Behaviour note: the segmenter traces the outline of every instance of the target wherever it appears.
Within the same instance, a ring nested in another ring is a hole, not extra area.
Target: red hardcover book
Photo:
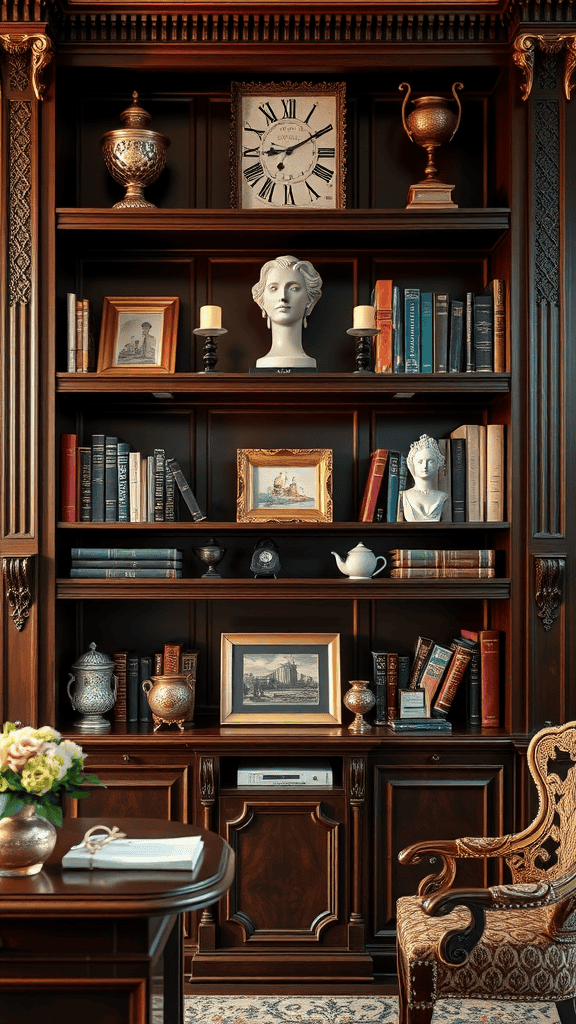
[[[128,650],[115,652],[113,656],[114,666],[114,671],[117,681],[117,695],[114,707],[114,721],[124,724],[127,720],[127,666]]]
[[[183,643],[168,643],[164,645],[163,670],[164,675],[179,674],[181,665],[181,658],[183,647]]]
[[[496,727],[500,725],[499,704],[500,672],[500,633],[496,630],[481,630],[479,634],[481,678],[481,723],[483,727]]]
[[[78,517],[76,511],[77,489],[77,455],[78,439],[76,434],[64,433],[61,438],[61,516],[63,522],[76,522]]]
[[[388,449],[377,449],[371,453],[371,461],[361,506],[359,518],[359,522],[372,522],[374,518],[378,497],[388,455]]]
[[[374,294],[375,318],[375,325],[379,332],[374,338],[374,370],[378,373],[393,373],[393,342],[392,319],[392,304],[393,284],[392,280],[378,280],[375,285]]]
[[[446,718],[459,685],[472,656],[473,644],[468,644],[463,638],[461,642],[455,640],[452,645],[454,653],[440,690],[436,698],[432,711],[432,716]]]

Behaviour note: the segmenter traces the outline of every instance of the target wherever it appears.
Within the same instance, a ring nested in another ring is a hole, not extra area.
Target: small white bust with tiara
[[[399,510],[404,521],[440,521],[443,507],[448,496],[446,492],[436,489],[437,470],[444,465],[444,458],[435,439],[425,434],[411,444],[407,459],[407,466],[414,480],[414,487],[400,492]]]

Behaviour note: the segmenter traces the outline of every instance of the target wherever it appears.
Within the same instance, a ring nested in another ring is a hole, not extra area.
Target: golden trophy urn
[[[343,698],[343,702],[347,709],[353,713],[355,717],[348,728],[352,733],[361,734],[372,730],[372,726],[364,720],[363,716],[369,712],[375,705],[375,697],[373,693],[369,688],[369,682],[366,680],[354,680],[350,682],[350,688],[345,694]]]
[[[195,698],[195,681],[193,672],[188,674],[170,674],[153,676],[142,682],[142,688],[146,694],[147,700],[152,713],[154,725],[154,732],[158,730],[162,724],[169,725],[176,724],[182,732],[185,721],[192,721]]]
[[[166,163],[166,152],[171,140],[162,134],[146,128],[152,118],[138,103],[138,93],[134,92],[131,106],[121,113],[120,118],[124,127],[105,133],[101,139],[102,152],[106,166],[111,175],[117,182],[126,187],[125,199],[113,205],[113,209],[146,208],[155,208],[153,203],[147,201],[144,197],[143,187],[155,183]]]
[[[458,205],[453,202],[451,194],[455,186],[440,181],[434,161],[434,150],[445,143],[450,142],[459,127],[461,115],[461,105],[456,90],[463,89],[463,84],[457,81],[452,87],[452,93],[458,109],[457,114],[448,107],[449,100],[439,96],[423,96],[412,100],[415,109],[406,116],[406,108],[411,92],[410,84],[404,82],[398,87],[402,91],[407,90],[402,105],[402,114],[403,126],[410,140],[426,150],[428,158],[423,180],[409,187],[407,209],[455,209]]]

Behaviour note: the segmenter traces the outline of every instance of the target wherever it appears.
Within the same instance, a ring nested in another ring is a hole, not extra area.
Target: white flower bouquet
[[[87,785],[104,785],[96,776],[85,774],[84,767],[85,755],[79,745],[63,738],[59,732],[47,725],[37,729],[28,726],[19,728],[20,723],[6,722],[0,737],[0,802],[4,793],[4,807],[0,806],[0,818],[15,814],[27,803],[34,803],[38,812],[55,825],[61,826],[63,821],[61,802],[63,792],[74,799],[88,796]]]

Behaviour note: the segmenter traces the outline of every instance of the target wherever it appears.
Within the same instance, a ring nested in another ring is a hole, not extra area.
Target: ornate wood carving
[[[535,575],[536,579],[535,594],[535,599],[539,616],[546,631],[550,631],[554,621],[558,616],[563,595],[564,579],[566,560],[562,557],[535,557]]]
[[[354,757],[350,759],[349,791],[351,804],[363,803],[365,798],[365,788],[366,758]]]
[[[9,120],[9,305],[29,304],[31,296],[31,250],[32,246],[30,197],[31,183],[31,132],[32,110],[30,101],[15,101],[8,104]]]
[[[41,101],[45,90],[45,86],[41,79],[42,72],[53,58],[53,45],[49,38],[40,34],[13,36],[9,34],[1,34],[0,39],[0,44],[9,56],[9,71],[11,88],[16,91],[22,91],[28,87],[29,80],[27,55],[30,54],[30,67],[33,89],[37,100]]]
[[[32,598],[31,577],[32,561],[31,557],[3,557],[2,565],[5,593],[10,609],[10,613],[17,630],[21,632],[29,615]]]
[[[524,79],[520,86],[522,98],[526,101],[531,93],[534,76],[535,53],[537,48],[546,54],[557,54],[564,51],[564,63],[563,86],[567,101],[575,84],[571,81],[576,63],[576,35],[561,34],[550,36],[539,34],[521,33],[514,42],[513,60],[522,72]]]

